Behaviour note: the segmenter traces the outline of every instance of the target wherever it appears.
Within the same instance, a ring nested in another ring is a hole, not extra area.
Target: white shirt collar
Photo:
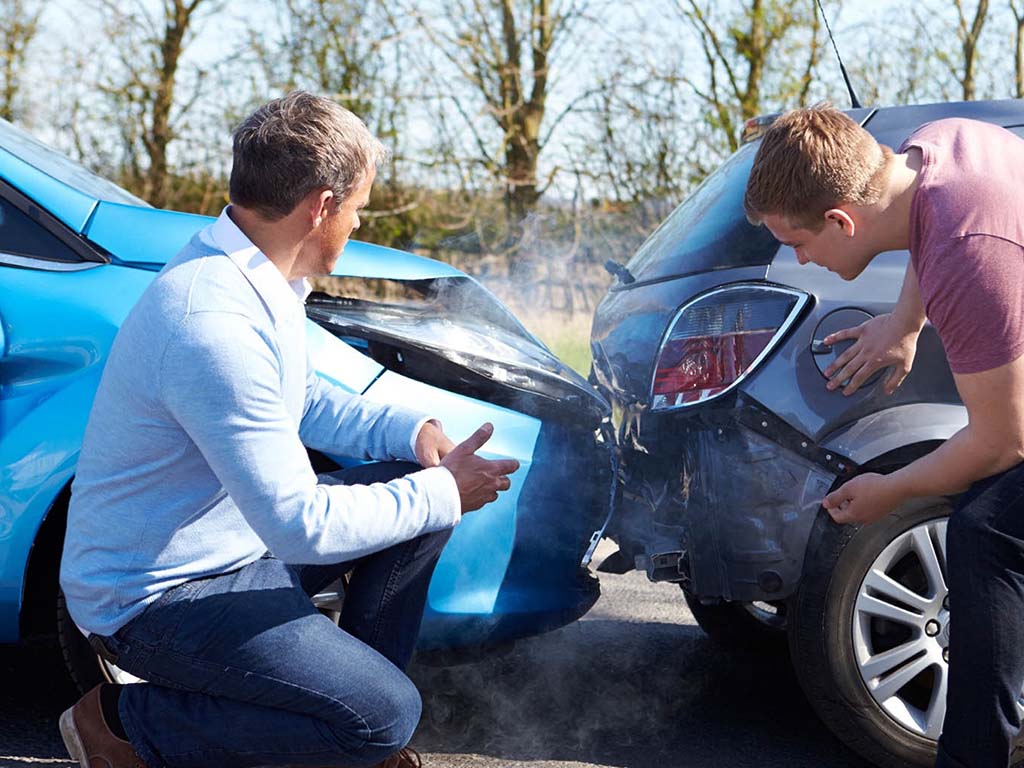
[[[303,278],[288,281],[281,272],[238,227],[227,213],[230,206],[226,206],[213,224],[203,230],[200,236],[203,241],[225,253],[244,275],[266,304],[275,320],[282,318],[302,305],[312,289],[307,279]]]

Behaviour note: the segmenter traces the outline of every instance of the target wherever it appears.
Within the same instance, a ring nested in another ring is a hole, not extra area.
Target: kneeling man
[[[97,652],[148,683],[94,688],[60,718],[61,733],[72,757],[88,768],[293,765],[410,767],[420,762],[407,745],[420,717],[421,698],[404,672],[416,643],[431,573],[454,524],[507,489],[516,461],[488,461],[474,454],[490,435],[490,424],[456,447],[426,414],[353,396],[314,375],[305,347],[307,277],[330,273],[358,222],[385,150],[359,119],[329,100],[301,92],[267,103],[235,131],[229,207],[167,264],[126,318],[112,347],[89,420],[71,498],[61,581],[71,615]],[[318,479],[303,447],[381,461]],[[309,597],[351,571],[339,627],[315,609]]]

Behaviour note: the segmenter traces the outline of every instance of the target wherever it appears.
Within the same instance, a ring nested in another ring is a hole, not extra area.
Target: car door
[[[154,274],[110,265],[107,259],[37,204],[0,179],[0,433],[0,642],[17,641],[27,560],[35,535],[54,500],[72,477],[87,417],[109,346],[122,317]]]

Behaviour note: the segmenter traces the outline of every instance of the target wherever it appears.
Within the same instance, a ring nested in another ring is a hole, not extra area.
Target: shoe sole
[[[85,756],[85,751],[79,734],[74,722],[73,713],[71,707],[63,712],[59,719],[59,729],[65,746],[72,760],[78,763],[83,768],[88,768],[88,764]]]

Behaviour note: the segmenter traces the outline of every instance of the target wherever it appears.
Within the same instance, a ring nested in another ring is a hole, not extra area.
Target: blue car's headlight
[[[471,279],[462,277],[412,281],[356,281],[348,278],[324,286],[341,296],[318,291],[310,295],[306,305],[309,317],[337,335],[360,342],[365,351],[388,368],[438,386],[543,417],[574,419],[585,413],[595,425],[611,414],[609,404],[586,380],[555,357],[542,343],[526,331],[497,299]]]

